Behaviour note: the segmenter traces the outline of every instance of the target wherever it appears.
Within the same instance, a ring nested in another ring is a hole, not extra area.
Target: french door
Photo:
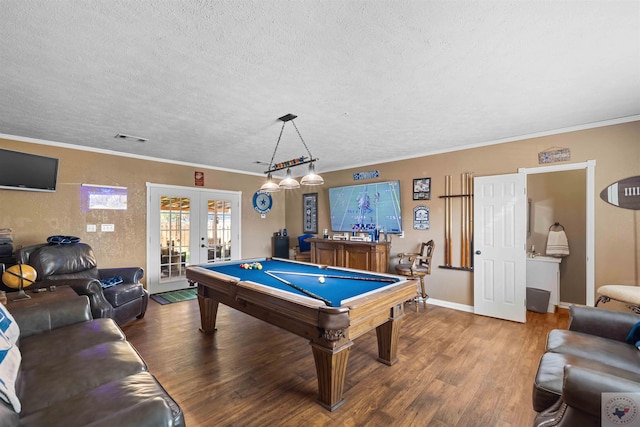
[[[147,234],[148,238],[147,257],[147,288],[151,294],[187,288],[186,266],[240,258],[240,192],[198,189],[147,183],[148,198],[147,205]]]

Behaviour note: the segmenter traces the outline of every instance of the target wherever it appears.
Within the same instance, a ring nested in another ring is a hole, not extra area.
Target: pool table
[[[319,392],[319,403],[332,412],[344,402],[343,393],[347,363],[352,340],[375,328],[378,342],[378,361],[390,366],[397,361],[397,345],[401,321],[404,314],[404,302],[414,298],[417,293],[416,281],[405,277],[336,267],[330,267],[277,258],[256,259],[189,266],[186,275],[189,282],[198,286],[198,297],[201,319],[201,331],[208,335],[214,333],[218,306],[221,303],[284,329],[302,337],[309,339],[315,362]],[[259,263],[262,269],[243,269],[241,264]]]

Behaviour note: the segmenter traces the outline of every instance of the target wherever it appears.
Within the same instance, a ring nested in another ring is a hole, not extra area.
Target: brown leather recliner
[[[557,426],[562,427],[599,427],[604,418],[615,414],[600,412],[607,397],[604,393],[618,393],[629,396],[640,394],[640,353],[634,344],[627,343],[627,339],[634,327],[640,320],[640,316],[634,313],[618,312],[583,306],[571,305],[570,310],[570,321],[568,330],[555,329],[548,333],[546,351],[541,358],[534,381],[533,394],[533,408],[539,413],[534,422],[535,427]],[[620,424],[625,420],[619,418]]]
[[[113,318],[119,326],[144,316],[147,308],[149,296],[140,281],[144,273],[142,268],[134,267],[99,269],[92,249],[89,245],[81,243],[55,245],[43,244],[25,247],[16,251],[16,258],[18,262],[31,265],[37,272],[37,281],[28,289],[39,288],[48,288],[52,286],[70,286],[78,295],[88,295],[90,302],[93,318]],[[122,278],[122,283],[104,288],[101,281],[114,278]]]

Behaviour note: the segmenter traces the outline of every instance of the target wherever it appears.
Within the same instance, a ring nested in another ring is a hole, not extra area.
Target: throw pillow
[[[12,344],[16,343],[19,337],[20,332],[19,327],[17,323],[6,307],[2,304],[0,304],[0,331]]]
[[[102,279],[100,280],[102,288],[108,288],[114,286],[118,284],[123,283],[123,278],[119,276],[118,276],[106,279]]]
[[[71,236],[61,236],[57,235],[55,236],[51,236],[47,238],[47,242],[52,245],[67,244],[77,243],[81,240],[80,239],[79,237]]]
[[[631,329],[626,338],[626,342],[630,344],[635,345],[640,351],[640,322],[637,322]]]
[[[0,332],[0,398],[11,405],[16,413],[21,413],[21,403],[16,393],[15,386],[21,360],[21,355],[18,347],[10,342],[11,341]]]

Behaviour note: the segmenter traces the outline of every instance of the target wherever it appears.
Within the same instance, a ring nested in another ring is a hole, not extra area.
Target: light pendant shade
[[[279,192],[280,190],[280,186],[274,181],[273,180],[271,173],[269,173],[267,177],[267,181],[261,186],[260,190],[262,190],[268,192]]]
[[[325,180],[319,175],[315,173],[314,163],[310,163],[309,168],[309,173],[301,179],[300,184],[308,186],[323,185]]]
[[[290,169],[287,169],[286,177],[280,182],[279,187],[286,190],[292,189],[296,189],[300,187],[300,183],[291,176],[291,174]]]

